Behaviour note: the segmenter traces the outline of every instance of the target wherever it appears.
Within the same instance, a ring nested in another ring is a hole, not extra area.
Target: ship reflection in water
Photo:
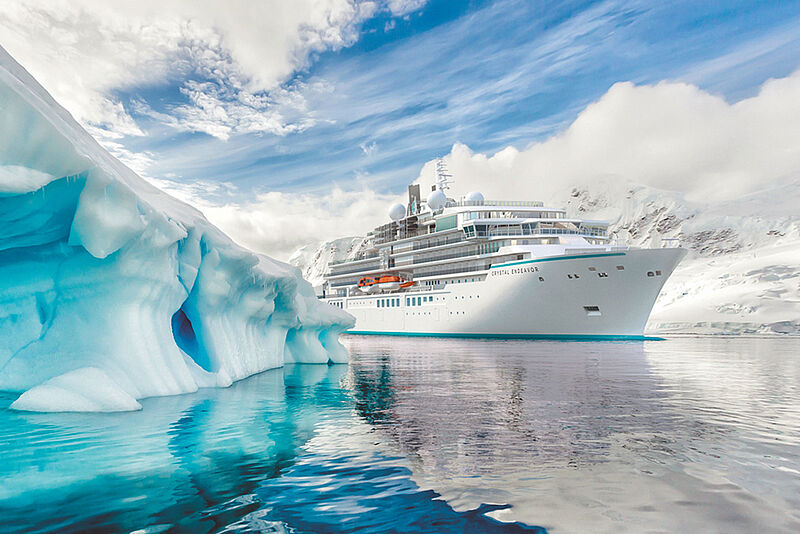
[[[800,372],[795,340],[682,338],[658,342],[549,342],[366,337],[346,337],[353,358],[350,366],[292,366],[258,375],[226,389],[213,389],[179,397],[147,399],[142,412],[122,414],[33,414],[8,411],[14,395],[0,394],[0,531],[149,532],[492,532],[791,531],[800,531],[800,407],[797,401]]]
[[[540,525],[552,532],[724,531],[729,532],[800,532],[800,361],[797,357],[797,339],[682,338],[643,342],[545,342],[480,340],[371,338],[354,336],[347,339],[354,360],[351,374],[357,412],[409,462],[418,486],[435,489],[454,509],[473,509],[478,503],[501,502],[512,506],[490,516]]]

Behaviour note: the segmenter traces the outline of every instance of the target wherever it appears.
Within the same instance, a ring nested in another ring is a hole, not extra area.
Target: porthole
[[[601,315],[600,308],[597,306],[585,306],[583,307],[587,316],[599,316]]]

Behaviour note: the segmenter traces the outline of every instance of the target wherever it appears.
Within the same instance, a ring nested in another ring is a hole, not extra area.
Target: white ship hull
[[[495,265],[483,276],[465,273],[458,283],[449,283],[440,289],[324,299],[350,312],[357,320],[351,334],[373,334],[490,337],[591,337],[634,338],[641,337],[655,301],[664,283],[686,252],[677,248],[658,249],[629,249],[623,252],[554,256]]]

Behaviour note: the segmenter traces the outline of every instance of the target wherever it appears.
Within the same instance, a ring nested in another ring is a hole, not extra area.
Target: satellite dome
[[[427,203],[431,210],[436,211],[446,206],[447,198],[443,191],[437,189],[430,194],[427,199]]]
[[[474,203],[482,202],[484,201],[484,197],[480,192],[474,191],[473,192],[469,192],[465,197],[465,201],[470,202],[476,202]]]
[[[392,220],[397,221],[401,220],[406,214],[406,207],[400,203],[396,203],[391,206],[389,210],[389,215]]]

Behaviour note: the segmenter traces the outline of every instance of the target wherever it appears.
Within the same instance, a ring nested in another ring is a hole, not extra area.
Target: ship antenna
[[[453,182],[451,173],[449,174],[444,160],[440,158],[436,163],[436,177],[437,189],[442,190],[443,192],[449,189],[449,185]]]

